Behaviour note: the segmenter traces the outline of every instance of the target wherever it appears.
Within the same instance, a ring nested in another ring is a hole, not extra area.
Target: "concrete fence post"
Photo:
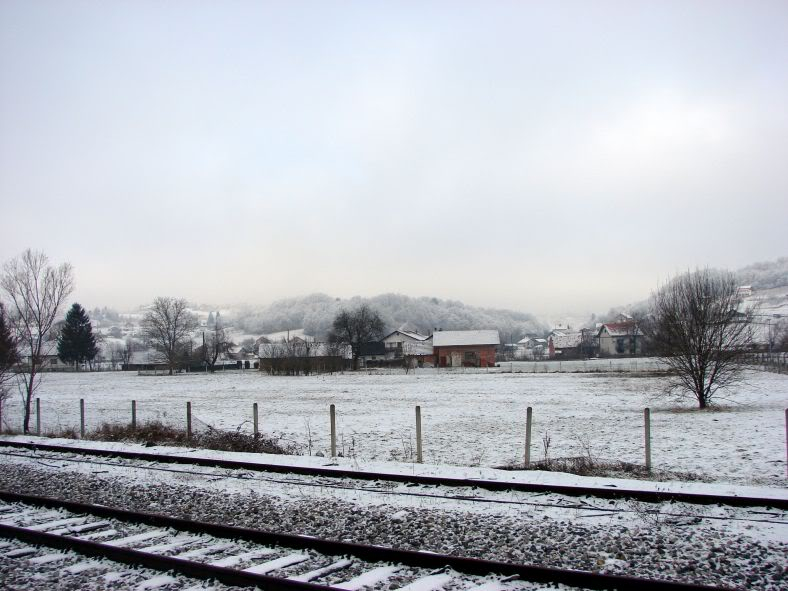
[[[645,458],[646,470],[650,472],[652,467],[651,448],[651,439],[650,416],[650,408],[644,408],[644,426],[645,448]]]
[[[36,397],[36,432],[37,436],[41,436],[41,409],[40,398]]]
[[[192,415],[191,402],[187,400],[186,406],[186,410],[187,432],[187,438],[191,439],[192,435]]]
[[[255,401],[253,404],[253,427],[254,437],[257,438],[259,437],[258,418],[258,405]]]
[[[416,418],[416,463],[423,463],[422,446],[422,429],[421,414],[421,410],[420,406],[415,406]]]
[[[137,424],[137,417],[136,400],[132,400],[131,403],[131,426],[132,430],[136,430]]]
[[[85,437],[85,404],[84,399],[80,399],[80,436],[83,440]]]
[[[786,436],[786,471],[788,477],[788,408],[786,408],[785,410],[785,414]]]
[[[330,447],[331,457],[336,457],[336,414],[335,405],[331,403],[330,408]]]
[[[532,407],[527,407],[526,424],[525,452],[524,459],[524,464],[525,468],[530,468],[530,453],[531,449],[532,427]]]

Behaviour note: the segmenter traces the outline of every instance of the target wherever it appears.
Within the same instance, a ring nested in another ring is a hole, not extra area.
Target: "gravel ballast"
[[[656,523],[635,527],[592,524],[591,520],[538,518],[430,508],[398,507],[394,505],[364,506],[330,497],[287,499],[274,495],[213,492],[200,487],[198,481],[181,484],[146,484],[131,478],[58,472],[54,478],[52,470],[32,464],[0,464],[0,488],[10,491],[48,496],[79,502],[97,503],[125,509],[157,512],[179,517],[407,549],[422,550],[505,561],[751,589],[784,589],[788,583],[788,543],[756,540],[734,525],[726,532],[687,522],[680,526]]]

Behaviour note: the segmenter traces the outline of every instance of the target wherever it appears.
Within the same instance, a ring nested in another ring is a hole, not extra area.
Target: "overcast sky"
[[[647,297],[653,288],[678,271],[705,265],[734,268],[788,253],[788,1],[456,2],[32,1],[0,1],[0,259],[6,260],[30,246],[75,265],[76,297],[83,305],[138,306],[161,294],[214,303],[261,302],[319,291],[342,297],[392,292],[460,299],[467,303],[551,314],[564,310],[601,310]]]

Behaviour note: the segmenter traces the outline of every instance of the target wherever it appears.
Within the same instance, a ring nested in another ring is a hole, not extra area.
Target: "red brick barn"
[[[440,367],[489,367],[495,364],[496,349],[500,342],[498,330],[473,330],[471,331],[438,331],[433,334],[433,355]]]

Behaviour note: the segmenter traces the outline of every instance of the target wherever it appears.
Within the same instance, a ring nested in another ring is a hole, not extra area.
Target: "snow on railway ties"
[[[40,550],[36,546],[75,551],[93,558],[101,558],[200,579],[213,579],[228,585],[253,586],[274,590],[312,590],[332,588],[351,590],[395,589],[408,591],[463,590],[484,590],[509,591],[541,589],[545,583],[565,585],[571,588],[636,590],[711,589],[703,586],[497,562],[420,552],[399,550],[190,521],[146,513],[136,513],[103,507],[2,493],[0,497],[19,512],[23,507],[38,506],[40,520],[27,513],[22,526],[0,525],[0,535],[26,544],[0,553],[4,559],[28,560],[30,568],[51,563],[66,563],[64,571],[107,567],[95,562]],[[88,540],[79,532],[52,534],[70,526],[63,522],[76,518],[84,519],[83,523],[102,522],[115,534],[103,543]],[[54,507],[60,515],[51,515]]]
[[[419,485],[430,487],[469,488],[490,491],[512,491],[541,494],[554,494],[570,497],[594,497],[604,499],[624,499],[650,503],[673,502],[703,505],[723,505],[735,507],[770,507],[788,511],[788,497],[780,496],[762,498],[758,497],[630,488],[606,486],[585,486],[532,483],[504,480],[475,479],[393,473],[383,473],[325,467],[313,467],[263,463],[195,456],[183,456],[175,454],[157,454],[134,451],[125,451],[79,446],[71,446],[0,440],[0,447],[58,454],[66,461],[82,461],[79,456],[90,456],[103,458],[122,466],[125,462],[139,462],[139,467],[168,471],[179,471],[165,466],[169,464],[205,467],[233,471],[237,477],[247,470],[250,474],[261,473],[308,477],[317,479],[316,486],[326,486],[325,481],[334,482],[334,488],[342,488],[347,486],[338,483],[343,480],[373,483],[398,483],[408,486]],[[453,499],[486,502],[482,499],[466,495],[453,495]],[[415,491],[408,494],[418,496],[435,496]],[[374,492],[385,494],[387,490],[378,486]],[[401,491],[387,491],[391,494],[406,494]],[[300,480],[299,485],[309,485]],[[45,459],[54,459],[54,455]]]

